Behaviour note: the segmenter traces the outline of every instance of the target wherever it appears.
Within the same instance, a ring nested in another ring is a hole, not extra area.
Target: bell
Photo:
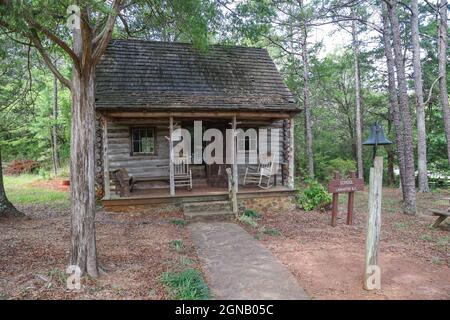
[[[385,138],[384,131],[381,125],[377,122],[376,122],[371,126],[371,130],[369,138],[362,144],[365,145],[374,145],[372,146],[381,145],[388,145],[392,144],[392,142]]]

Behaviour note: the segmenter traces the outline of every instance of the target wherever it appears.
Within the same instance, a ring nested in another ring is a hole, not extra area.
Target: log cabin
[[[221,211],[213,206],[230,200],[230,189],[234,190],[240,208],[258,209],[276,207],[283,209],[293,204],[294,186],[294,117],[299,111],[292,94],[284,83],[274,63],[265,49],[250,47],[211,45],[206,52],[199,51],[190,44],[157,42],[137,40],[112,40],[96,69],[95,88],[96,130],[96,187],[106,211],[160,211],[191,208],[198,204],[203,211]],[[236,161],[211,164],[201,161],[190,161],[191,186],[180,186],[176,184],[174,157],[173,151],[177,141],[172,138],[175,129],[184,128],[192,132],[195,121],[201,121],[203,131],[213,127],[225,135],[231,130],[233,139],[224,142],[232,153],[232,158],[236,159],[236,153],[259,153],[260,144],[246,136],[239,138],[236,132],[240,129],[252,128],[256,130],[279,131],[277,141],[270,140],[270,149],[277,152],[276,163],[269,175],[267,184],[249,183],[243,180],[249,168],[258,174],[259,163],[244,163]],[[133,189],[124,195],[117,191],[119,182],[114,178],[119,170],[125,170],[133,181]]]

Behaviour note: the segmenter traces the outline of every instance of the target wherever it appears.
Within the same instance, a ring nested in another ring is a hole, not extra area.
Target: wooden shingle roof
[[[291,93],[287,88],[273,62],[265,49],[244,47],[211,46],[206,53],[197,52],[191,44],[142,41],[138,40],[112,40],[96,69],[96,88],[95,92],[96,106],[98,110],[210,110],[255,110],[278,111],[298,111]]]

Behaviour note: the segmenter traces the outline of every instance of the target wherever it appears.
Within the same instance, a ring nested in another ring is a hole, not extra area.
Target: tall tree
[[[58,80],[55,75],[53,81],[53,114],[52,137],[52,152],[53,164],[54,174],[56,175],[58,174],[59,164],[58,148],[57,133],[58,108]]]
[[[447,155],[449,164],[450,166],[450,110],[448,93],[447,84],[447,76],[446,71],[448,54],[447,56],[448,38],[448,29],[447,12],[448,0],[440,0],[438,3],[438,11],[439,15],[438,30],[438,51],[439,77],[439,85],[440,99],[443,115],[444,124],[446,140],[447,144]]]
[[[427,157],[426,132],[425,117],[425,111],[423,91],[422,69],[421,65],[420,52],[419,21],[419,17],[418,0],[411,0],[411,34],[413,57],[414,83],[416,106],[417,136],[418,169],[418,186],[420,192],[429,192],[428,180]]]
[[[416,201],[415,178],[414,155],[411,117],[409,108],[408,99],[406,77],[400,30],[399,21],[397,14],[397,0],[388,0],[388,10],[392,35],[392,41],[397,78],[399,99],[399,104],[400,118],[402,122],[402,126],[404,157],[405,166],[402,188],[404,195],[403,212],[406,214],[416,214]]]
[[[351,28],[352,38],[352,47],[354,56],[355,88],[355,126],[356,148],[357,172],[359,178],[363,178],[363,165],[362,142],[362,135],[361,102],[361,95],[360,72],[360,58],[358,38],[355,19],[353,19]],[[352,11],[352,16],[355,18],[354,14]]]
[[[24,214],[15,208],[13,204],[9,201],[6,195],[3,179],[2,164],[1,151],[1,147],[0,150],[0,217],[22,217],[25,215]]]
[[[105,51],[112,36],[117,16],[122,16],[122,25],[126,30],[129,26],[126,19],[126,13],[130,14],[129,20],[133,21],[133,15],[153,17],[155,12],[162,16],[169,13],[163,10],[166,4],[171,6],[170,14],[181,23],[177,26],[186,33],[195,33],[197,40],[206,41],[206,27],[202,13],[202,1],[198,0],[180,1],[128,1],[116,0],[108,2],[88,1],[75,1],[76,7],[71,7],[74,26],[72,37],[67,34],[65,13],[72,1],[55,2],[41,1],[31,3],[15,2],[5,0],[0,3],[0,27],[8,32],[29,40],[39,53],[49,69],[53,72],[60,82],[71,90],[72,102],[71,147],[71,226],[70,264],[78,266],[82,272],[95,277],[99,275],[95,230],[95,169],[94,144],[95,122],[94,95],[94,80],[95,68]],[[73,66],[71,80],[67,79],[50,59],[49,54],[51,50],[58,50],[64,53]],[[52,49],[47,46],[48,42],[53,45]]]
[[[390,110],[390,114],[394,124],[396,142],[397,156],[399,164],[400,178],[400,184],[404,185],[403,179],[405,175],[405,165],[404,142],[403,130],[401,121],[400,114],[395,75],[395,64],[392,49],[391,41],[392,39],[388,14],[387,4],[383,1],[382,16],[383,24],[382,35],[387,68],[388,87]]]
[[[308,32],[306,20],[306,11],[304,5],[303,0],[299,0],[300,9],[300,13],[299,17],[301,29],[301,47],[303,67],[303,105],[305,116],[305,127],[306,145],[306,149],[308,165],[308,173],[309,177],[314,178],[314,166],[313,143],[312,123],[311,110],[310,94],[309,83],[309,73],[308,44]]]

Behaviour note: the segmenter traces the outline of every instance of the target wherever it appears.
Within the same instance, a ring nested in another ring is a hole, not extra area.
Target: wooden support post
[[[337,224],[338,205],[339,203],[339,195],[338,193],[334,193],[332,199],[332,217],[331,224],[334,228]]]
[[[237,152],[237,140],[236,142],[237,136],[237,130],[236,132],[237,126],[237,122],[236,115],[233,116],[232,125],[233,137],[232,142],[233,162],[233,169],[232,171],[234,183],[236,191],[237,193],[238,191],[238,184],[239,182],[238,177],[238,173]]]
[[[104,199],[110,199],[110,179],[109,171],[108,150],[108,132],[107,128],[108,120],[105,116],[103,119],[103,159],[104,181]]]
[[[380,239],[381,215],[382,184],[383,168],[383,157],[376,156],[374,162],[374,166],[370,170],[368,206],[367,233],[366,239],[365,260],[364,283],[364,289],[371,290],[381,289],[381,273],[378,264],[379,243]]]
[[[349,192],[348,195],[347,215],[347,225],[352,225],[352,221],[354,202],[354,192]],[[349,178],[352,179],[356,178],[356,173],[353,171],[352,170],[349,174]]]
[[[175,195],[175,191],[174,172],[174,160],[173,139],[173,118],[174,117],[170,116],[169,123],[169,175],[170,191],[170,195],[173,196]]]
[[[295,179],[294,154],[294,117],[290,118],[289,137],[289,144],[288,151],[289,149],[288,176],[288,186],[290,189],[294,189],[295,185]]]
[[[229,198],[231,202],[232,208],[233,213],[237,216],[238,212],[237,193],[236,189],[236,185],[230,168],[227,168],[226,170],[228,178],[228,186]]]
[[[337,224],[337,218],[339,207],[339,194],[337,193],[333,193],[332,202],[332,217],[331,224],[334,228]],[[340,173],[337,171],[335,171],[334,174],[334,178],[335,180],[339,180],[340,178]]]

